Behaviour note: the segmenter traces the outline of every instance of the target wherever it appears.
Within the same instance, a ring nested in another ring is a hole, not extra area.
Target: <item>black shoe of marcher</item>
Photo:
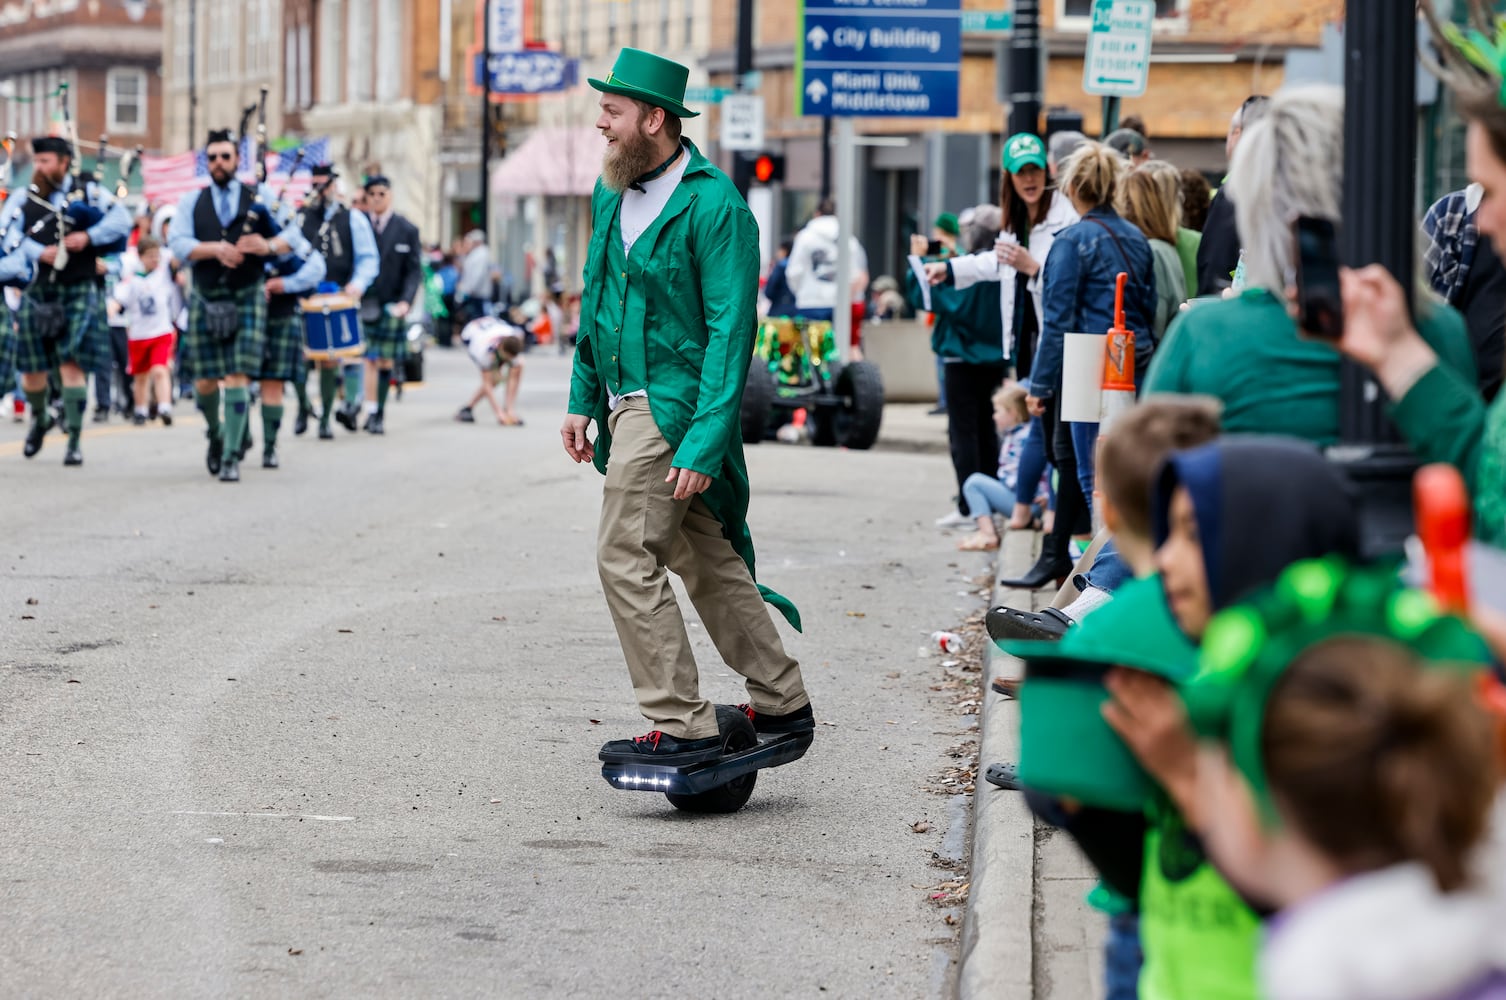
[[[340,408],[334,414],[334,419],[349,431],[353,433],[357,430],[357,411],[354,407],[346,405]]]
[[[997,642],[1013,640],[1053,641],[1063,637],[1074,622],[1059,610],[1050,607],[1039,613],[1020,610],[1001,605],[989,610],[986,615],[986,628],[991,638]]]
[[[239,482],[240,478],[239,469],[239,461],[235,458],[230,458],[224,462],[219,474],[219,480],[222,482]]]
[[[321,440],[333,440],[335,436],[331,428],[325,424],[320,424],[317,437]]]
[[[70,447],[66,451],[63,462],[64,467],[76,466],[80,466],[84,463],[81,451],[77,448]]]
[[[93,413],[92,421],[96,423],[104,423],[108,421],[110,414],[109,408],[105,407],[96,407]]]
[[[1064,560],[1057,562],[1043,554],[1031,570],[1021,577],[1013,579],[1001,579],[1000,584],[1005,587],[1031,590],[1043,588],[1053,584],[1060,587],[1072,570],[1072,562]]]
[[[374,412],[368,413],[364,421],[361,426],[363,431],[372,432],[375,423],[376,417]]]
[[[300,408],[295,419],[294,428],[295,436],[301,436],[307,432],[312,414],[310,410]]]
[[[1017,775],[1016,765],[1000,762],[988,765],[983,778],[988,782],[1006,790],[1021,790],[1022,786]]]
[[[462,407],[456,414],[455,419],[457,422],[468,423],[475,423],[475,418],[471,407]]]
[[[384,417],[380,412],[371,415],[366,428],[371,434],[380,436],[385,434]]]
[[[173,418],[171,410],[159,410],[157,416],[161,421],[164,427],[168,427],[172,426]]]
[[[132,422],[134,426],[144,426],[147,422],[148,419],[146,415],[139,413],[135,413],[132,418]]]
[[[216,436],[210,438],[206,459],[206,466],[210,475],[217,475],[221,472],[222,466],[223,449],[221,439]]]
[[[720,735],[694,740],[678,739],[656,730],[637,738],[608,741],[599,751],[599,759],[608,762],[680,765],[709,762],[722,756],[722,739]]]
[[[32,420],[25,439],[23,450],[23,454],[27,459],[34,457],[42,448],[46,433],[50,428],[52,424],[51,420],[42,415],[37,415]]]
[[[266,469],[276,469],[280,467],[280,463],[278,455],[275,448],[265,450],[262,459],[262,467]]]
[[[809,704],[791,712],[779,715],[757,712],[751,704],[741,704],[736,707],[746,714],[760,735],[780,735],[792,733],[813,733],[815,728],[815,721],[812,708]]]

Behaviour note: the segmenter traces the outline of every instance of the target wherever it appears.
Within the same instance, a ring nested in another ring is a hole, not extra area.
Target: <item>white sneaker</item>
[[[938,529],[951,530],[975,527],[975,519],[962,514],[954,509],[945,516],[937,519],[934,524]]]

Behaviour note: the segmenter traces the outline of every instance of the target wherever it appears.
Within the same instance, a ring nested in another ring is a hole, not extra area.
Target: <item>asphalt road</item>
[[[761,445],[750,453],[760,577],[801,606],[807,633],[785,632],[814,695],[818,740],[804,761],[761,773],[751,804],[729,818],[681,815],[657,794],[612,791],[594,756],[603,740],[643,732],[596,577],[592,555],[601,478],[563,456],[557,431],[569,374],[565,360],[535,351],[524,383],[522,429],[451,421],[475,374],[463,353],[433,351],[428,382],[390,406],[387,437],[285,438],[280,471],[247,462],[240,485],[222,485],[203,470],[202,422],[183,408],[176,427],[88,426],[83,469],[64,469],[59,435],[31,462],[20,458],[21,425],[0,425],[0,788],[0,991],[7,996],[927,997],[946,993],[956,937],[922,887],[943,881],[932,852],[962,854],[959,802],[922,790],[969,723],[929,690],[941,666],[916,654],[930,630],[951,626],[980,602],[960,593],[983,557],[962,560],[929,524],[943,509],[948,466],[943,456]],[[722,702],[743,701],[741,685],[694,626],[705,691]]]

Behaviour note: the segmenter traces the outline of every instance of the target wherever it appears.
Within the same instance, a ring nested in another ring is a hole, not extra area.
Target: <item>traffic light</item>
[[[760,153],[753,160],[753,176],[756,182],[767,185],[784,181],[785,159],[782,154],[766,153]]]

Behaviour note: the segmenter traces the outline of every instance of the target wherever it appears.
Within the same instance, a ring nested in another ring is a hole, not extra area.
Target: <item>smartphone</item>
[[[1343,337],[1343,320],[1336,226],[1331,220],[1305,217],[1299,217],[1294,226],[1298,255],[1296,271],[1297,299],[1300,329],[1306,334],[1317,339],[1337,341]]]
[[[933,239],[928,241],[926,255],[930,257],[940,256],[942,252],[942,244],[940,240]]]

